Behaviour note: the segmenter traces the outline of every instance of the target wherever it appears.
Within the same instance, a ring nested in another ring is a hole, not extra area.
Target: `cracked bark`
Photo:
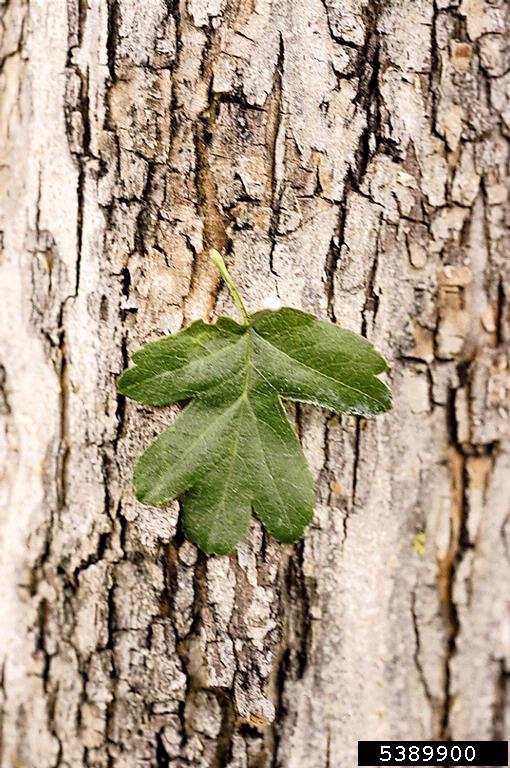
[[[0,679],[2,768],[196,766],[319,768],[354,765],[357,738],[509,737],[510,436],[508,259],[509,7],[503,0],[256,0],[150,0],[141,7],[132,0],[1,0],[0,451],[2,458]],[[133,459],[177,409],[148,409],[115,396],[114,379],[140,344],[198,317],[213,318],[234,308],[203,254],[210,245],[221,248],[252,309],[275,301],[298,306],[366,334],[390,360],[395,409],[369,424],[301,407],[294,409],[303,446],[317,481],[316,517],[303,542],[281,548],[254,522],[248,539],[231,558],[206,558],[181,537],[177,507],[147,509],[133,499],[130,482]]]

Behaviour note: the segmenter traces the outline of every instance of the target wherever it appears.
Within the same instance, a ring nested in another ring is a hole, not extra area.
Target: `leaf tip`
[[[190,526],[186,524],[185,515],[182,525],[185,536],[190,541],[208,556],[227,556],[232,554],[235,550],[238,542],[232,543],[232,542],[217,540],[211,540],[207,533],[204,535],[199,534]]]
[[[144,455],[143,453],[135,465],[133,476],[133,486],[135,498],[142,504],[153,506],[159,506],[168,502],[172,499],[163,498],[155,493],[153,487],[151,491],[151,481],[147,482],[147,478],[145,474],[145,466],[142,461]]]
[[[123,395],[127,395],[126,386],[125,388],[126,374],[130,369],[125,369],[121,374],[116,377],[115,386],[118,393]]]

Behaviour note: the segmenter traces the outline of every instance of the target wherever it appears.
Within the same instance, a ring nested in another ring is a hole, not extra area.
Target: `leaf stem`
[[[250,319],[242,299],[235,283],[229,272],[221,255],[217,250],[211,249],[209,252],[209,256],[219,271],[232,296],[237,308],[242,316],[244,325],[249,325]]]

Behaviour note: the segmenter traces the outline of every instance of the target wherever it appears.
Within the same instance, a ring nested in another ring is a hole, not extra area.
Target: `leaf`
[[[163,405],[185,400],[191,401],[176,419],[144,452],[135,466],[134,483],[137,498],[145,504],[163,504],[183,495],[183,525],[186,535],[207,553],[224,554],[231,552],[248,531],[252,508],[272,536],[285,543],[300,539],[313,514],[314,484],[299,443],[283,409],[281,398],[311,403],[333,410],[370,417],[391,407],[391,392],[377,376],[387,365],[366,339],[299,310],[287,308],[248,315],[219,254],[214,257],[240,309],[244,324],[225,317],[210,325],[197,320],[184,331],[148,344],[133,355],[134,366],[123,372],[118,381],[118,392],[145,404]]]

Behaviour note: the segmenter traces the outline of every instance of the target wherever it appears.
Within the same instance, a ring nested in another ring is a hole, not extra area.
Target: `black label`
[[[508,741],[359,741],[358,746],[358,766],[443,766],[465,768],[472,766],[508,766]]]

